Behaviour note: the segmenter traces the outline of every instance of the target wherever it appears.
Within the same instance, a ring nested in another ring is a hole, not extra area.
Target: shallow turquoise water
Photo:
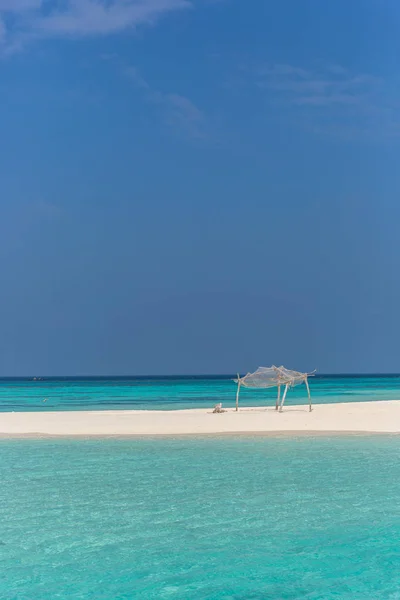
[[[400,599],[400,437],[377,437],[295,438],[254,438],[69,440],[0,440],[0,598],[10,600],[164,599],[253,600],[269,599],[346,600]]]
[[[68,378],[37,381],[22,379],[0,379],[0,411],[75,410],[124,409],[166,409],[210,407],[221,401],[226,408],[235,404],[236,387],[231,378],[227,377],[213,377],[126,378],[74,379]],[[321,376],[310,378],[310,386],[314,402],[320,403],[400,399],[400,376]],[[240,400],[242,406],[273,405],[275,401],[276,390],[254,390],[242,388]],[[298,404],[307,403],[307,395],[304,385],[291,389],[287,397],[287,404]]]

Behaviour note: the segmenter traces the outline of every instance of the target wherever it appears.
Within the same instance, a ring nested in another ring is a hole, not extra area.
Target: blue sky
[[[398,308],[400,303],[399,252],[400,133],[399,8],[395,0],[277,1],[203,0],[0,0],[0,164],[1,188],[0,252],[2,277],[0,355],[0,375],[211,373],[246,371],[271,362],[322,372],[400,372]]]

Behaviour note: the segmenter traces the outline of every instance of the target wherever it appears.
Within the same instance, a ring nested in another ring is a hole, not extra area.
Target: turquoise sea
[[[236,389],[231,376],[197,377],[150,377],[88,378],[18,379],[0,379],[0,412],[11,411],[68,410],[135,409],[170,409],[210,407],[221,401],[225,407],[234,406]],[[318,376],[309,379],[314,403],[400,399],[400,375],[338,376]],[[241,406],[274,405],[276,390],[254,390],[242,388],[240,398]],[[286,404],[299,404],[307,402],[305,386],[299,386],[288,393]]]
[[[215,600],[328,600],[336,598],[344,600],[400,600],[400,436],[284,437],[217,437],[66,440],[0,439],[0,598],[6,600],[126,600],[130,599]],[[235,386],[230,377],[166,378],[0,379],[0,411],[138,408],[171,409],[210,406],[221,401],[226,407],[235,403]],[[400,399],[400,376],[317,376],[310,381],[315,403]],[[274,404],[274,392],[243,390],[241,405]],[[307,403],[304,388],[291,390],[287,403]]]
[[[242,437],[174,439],[44,440],[0,440],[0,598],[6,600],[157,600],[161,599],[186,600],[398,600],[400,596],[400,438],[395,436],[290,438]]]

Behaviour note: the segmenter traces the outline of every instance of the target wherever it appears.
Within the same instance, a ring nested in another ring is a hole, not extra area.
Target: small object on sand
[[[222,409],[222,403],[218,403],[220,404],[215,405],[213,412],[214,413],[222,413],[226,412],[226,411]]]

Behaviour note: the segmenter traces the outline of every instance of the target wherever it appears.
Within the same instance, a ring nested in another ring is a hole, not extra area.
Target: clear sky
[[[0,375],[169,374],[242,372],[272,363],[323,372],[400,372],[400,70],[400,8],[395,0],[67,0],[0,0],[0,238],[1,288]]]

